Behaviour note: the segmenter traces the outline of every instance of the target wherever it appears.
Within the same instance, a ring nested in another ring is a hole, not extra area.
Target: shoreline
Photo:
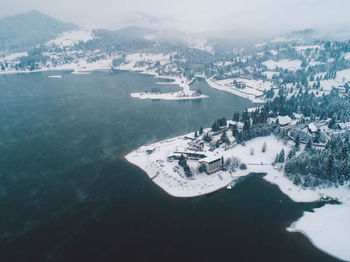
[[[61,71],[72,71],[71,74],[89,74],[94,71],[107,70],[115,70],[136,72],[153,76],[160,79],[168,79],[173,81],[165,84],[174,85],[178,85],[181,90],[177,92],[167,93],[162,93],[161,95],[143,92],[130,94],[132,97],[140,99],[165,100],[185,100],[204,99],[209,97],[204,94],[196,95],[194,91],[190,90],[190,85],[196,78],[188,80],[182,76],[172,75],[161,75],[153,69],[149,69],[145,67],[136,67],[134,61],[114,67],[112,65],[113,58],[99,60],[93,63],[89,63],[84,60],[80,60],[79,62],[59,65],[55,67],[45,67],[33,70],[25,70],[21,71],[17,70],[5,71],[0,71],[0,75],[18,74],[25,73],[47,72],[50,71],[54,72]],[[261,103],[266,102],[261,98],[254,95],[238,89],[233,89],[225,86],[225,87],[219,85],[213,80],[206,78],[202,76],[196,76],[203,78],[211,88],[230,93],[252,101],[254,103]],[[155,83],[158,85],[162,85],[165,83]]]
[[[221,152],[225,159],[228,155],[233,154],[242,157],[248,168],[245,170],[237,170],[231,174],[225,171],[218,171],[214,174],[201,176],[198,180],[210,180],[217,184],[209,183],[196,183],[196,179],[180,177],[176,174],[168,174],[162,178],[164,174],[160,171],[163,167],[168,173],[172,172],[173,163],[171,168],[167,168],[168,163],[164,160],[171,148],[177,148],[186,145],[188,140],[184,138],[193,135],[193,133],[172,138],[142,146],[126,154],[124,157],[128,162],[138,167],[159,187],[169,195],[182,198],[203,196],[220,190],[225,187],[230,188],[234,188],[238,180],[254,173],[264,173],[263,179],[268,182],[278,186],[279,190],[290,198],[295,202],[309,202],[320,201],[322,196],[329,196],[333,198],[340,199],[341,203],[336,205],[330,204],[326,204],[320,208],[316,208],[311,212],[304,211],[303,215],[285,229],[289,232],[300,232],[317,248],[334,257],[346,261],[350,261],[350,255],[347,251],[347,244],[350,240],[350,228],[347,221],[350,221],[350,188],[346,186],[335,188],[318,188],[314,189],[297,186],[290,180],[276,167],[270,164],[275,155],[275,151],[279,151],[282,146],[288,154],[288,147],[278,140],[273,136],[261,137],[255,138],[247,142],[245,146],[237,145],[227,150]],[[250,157],[249,152],[250,147],[258,145],[259,150],[263,141],[267,141],[267,150],[268,154],[263,155],[255,149],[255,155]],[[144,152],[151,147],[154,152],[148,155]],[[183,182],[173,184],[174,179]],[[162,166],[153,165],[149,163],[158,163]],[[191,190],[184,190],[184,185]],[[329,225],[329,221],[333,221],[332,226]],[[256,156],[260,153],[263,157]],[[221,176],[222,180],[217,178]],[[183,183],[187,180],[187,184]],[[203,185],[208,187],[203,188]]]

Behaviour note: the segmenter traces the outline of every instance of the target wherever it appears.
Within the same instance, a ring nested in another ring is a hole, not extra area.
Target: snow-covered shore
[[[350,253],[348,247],[348,243],[350,243],[350,190],[349,186],[344,186],[336,188],[318,188],[314,190],[310,189],[303,189],[299,186],[294,185],[291,181],[281,174],[272,172],[263,177],[268,181],[277,185],[283,193],[289,196],[294,202],[310,202],[319,200],[322,195],[338,199],[342,203],[339,205],[327,205],[314,209],[313,212],[309,212],[305,211],[302,217],[292,224],[287,230],[291,232],[299,232],[306,236],[316,247],[333,256],[346,261],[350,261]]]
[[[273,136],[259,137],[247,142],[245,146],[239,145],[224,149],[220,148],[210,153],[225,159],[232,157],[240,158],[247,166],[246,170],[238,169],[234,172],[220,171],[210,175],[203,173],[195,173],[192,178],[188,178],[176,169],[177,161],[167,162],[167,156],[173,152],[184,150],[190,142],[187,137],[193,137],[193,133],[181,136],[138,148],[125,156],[128,161],[144,170],[151,179],[155,183],[170,195],[177,197],[195,197],[216,191],[229,185],[233,187],[237,178],[246,176],[252,173],[266,173],[264,180],[277,185],[283,193],[287,195],[295,202],[308,202],[319,201],[323,195],[338,199],[342,203],[338,205],[327,204],[310,212],[305,212],[299,220],[291,224],[286,230],[293,232],[302,232],[317,247],[335,257],[345,260],[350,262],[350,252],[348,252],[348,244],[350,240],[350,188],[346,186],[335,188],[327,188],[307,189],[294,185],[276,166],[270,165],[283,147],[287,155],[291,148]],[[196,167],[194,161],[187,160],[191,169]],[[266,143],[266,152],[262,152],[262,145]],[[150,149],[152,153],[146,153]]]
[[[31,70],[28,69],[24,70],[14,70],[16,69],[10,70],[0,71],[0,74],[10,74],[31,73],[38,72],[57,71],[61,71],[68,70],[73,72],[71,73],[87,73],[92,71],[105,70],[110,70],[112,65],[112,58],[107,58],[109,59],[102,59],[95,62],[88,63],[88,62],[84,60],[80,60],[76,62],[64,64],[56,66],[51,66],[43,67],[39,69]]]
[[[149,74],[154,76],[158,78],[173,80],[172,82],[158,82],[156,83],[160,85],[165,84],[169,84],[178,85],[178,86],[183,89],[177,92],[167,93],[140,92],[142,93],[131,93],[131,96],[135,98],[144,99],[148,99],[175,100],[188,100],[208,98],[208,96],[207,95],[199,94],[192,90],[190,90],[190,84],[191,84],[188,80],[183,77],[179,76],[164,76],[160,75],[154,71],[150,70],[145,70],[140,72],[144,74]]]
[[[195,96],[196,95],[189,96],[185,96],[187,95],[182,92],[180,91],[181,92],[167,93],[150,93],[152,92],[147,93],[143,92],[144,93],[131,93],[131,96],[135,98],[143,99],[160,100],[190,100],[207,98],[209,97],[205,95],[201,95]]]
[[[172,84],[177,85],[183,89],[177,92],[167,93],[155,93],[149,92],[135,93],[131,93],[131,97],[142,99],[150,99],[173,100],[184,100],[203,99],[209,96],[201,94],[196,94],[196,92],[190,89],[190,82],[186,79],[184,77],[172,75],[166,76],[159,75],[155,70],[151,70],[144,68],[135,67],[128,65],[123,64],[122,66],[115,68],[120,70],[140,72],[140,73],[152,75],[158,78],[168,79],[175,80],[172,82],[168,82],[165,84]],[[107,59],[101,59],[94,62],[89,63],[84,60],[79,60],[78,62],[70,63],[52,67],[43,67],[39,69],[33,70],[10,70],[0,71],[0,74],[9,74],[26,73],[69,70],[72,71],[72,74],[89,74],[93,71],[104,70],[109,70],[112,68],[112,64],[113,58],[109,58]],[[63,76],[55,75],[50,76],[50,78],[60,78]],[[156,84],[164,84],[160,82]]]
[[[223,91],[245,98],[250,100],[255,103],[265,103],[265,97],[264,92],[272,88],[273,88],[273,84],[269,81],[265,81],[252,79],[236,78],[229,78],[231,79],[218,80],[210,79],[206,79],[206,81],[210,87]],[[244,83],[246,87],[242,88],[236,87],[233,83],[234,79],[235,80],[240,83]]]
[[[128,161],[144,170],[147,174],[155,183],[172,196],[179,197],[194,197],[210,193],[218,190],[232,183],[236,178],[248,175],[250,173],[266,173],[274,170],[271,164],[274,159],[276,154],[280,152],[281,148],[288,150],[287,146],[273,136],[257,138],[247,142],[246,146],[238,145],[225,150],[221,149],[217,149],[212,152],[205,151],[203,154],[208,154],[226,158],[234,157],[241,158],[247,165],[247,169],[243,170],[238,169],[234,172],[223,171],[219,171],[211,175],[200,173],[195,173],[192,178],[188,178],[176,171],[177,161],[169,162],[167,160],[168,155],[176,151],[185,151],[191,140],[186,139],[190,136],[194,137],[192,133],[184,136],[181,136],[138,148],[125,156]],[[194,169],[199,166],[196,160],[188,160],[190,166]],[[269,152],[264,153],[260,150],[266,141]],[[252,147],[255,152],[253,156],[251,153]],[[147,154],[147,150],[152,150],[151,154]]]
[[[139,72],[145,74],[152,75],[158,78],[167,79],[173,80],[173,82],[168,82],[165,84],[172,84],[177,85],[183,89],[177,92],[167,93],[154,93],[150,92],[132,93],[131,94],[132,97],[142,99],[150,99],[173,100],[188,100],[208,98],[209,96],[201,94],[196,94],[196,92],[190,89],[191,81],[182,76],[178,75],[171,74],[167,75],[162,75],[156,72],[156,68],[150,68],[146,66],[138,66],[137,63],[139,60],[151,62],[160,61],[160,64],[164,64],[168,62],[169,58],[169,55],[163,55],[157,54],[153,55],[147,54],[132,54],[127,56],[124,63],[114,69],[129,71],[134,71]],[[156,84],[164,84],[166,83],[159,82]]]

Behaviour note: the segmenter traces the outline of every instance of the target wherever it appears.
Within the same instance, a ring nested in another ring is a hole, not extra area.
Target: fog
[[[266,36],[308,28],[312,28],[328,33],[341,34],[347,31],[350,20],[349,12],[350,8],[350,1],[346,0],[242,0],[218,0],[214,1],[204,0],[179,0],[175,1],[163,0],[81,0],[62,0],[58,1],[36,0],[0,0],[0,17],[16,14],[34,9],[50,15],[62,20],[76,23],[83,28],[102,28],[115,29],[129,25],[133,25],[164,30],[175,30],[188,33],[218,35],[256,36]]]

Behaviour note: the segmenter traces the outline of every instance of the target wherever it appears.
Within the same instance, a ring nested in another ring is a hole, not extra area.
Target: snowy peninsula
[[[350,260],[347,244],[350,240],[350,190],[349,183],[344,181],[342,176],[337,176],[335,185],[332,174],[331,180],[314,178],[310,174],[304,178],[299,173],[293,174],[298,168],[297,160],[315,154],[323,154],[330,151],[336,135],[348,136],[347,127],[350,123],[337,123],[331,121],[312,121],[301,114],[295,114],[294,120],[288,116],[279,116],[275,118],[268,118],[266,123],[252,124],[265,115],[266,106],[251,112],[246,111],[242,116],[242,122],[238,121],[239,116],[236,112],[233,118],[237,121],[222,119],[216,120],[211,128],[201,129],[188,134],[141,147],[124,156],[128,161],[144,170],[151,180],[169,194],[175,197],[195,197],[211,193],[226,187],[231,190],[241,179],[250,174],[265,173],[264,180],[277,185],[282,192],[287,195],[295,202],[308,202],[321,201],[325,204],[309,213],[305,211],[303,216],[289,226],[286,231],[303,233],[318,248],[334,256],[344,260]],[[332,168],[334,160],[329,156],[327,162],[320,165],[326,165],[326,173],[320,177],[327,177],[328,172],[335,174],[327,169]]]

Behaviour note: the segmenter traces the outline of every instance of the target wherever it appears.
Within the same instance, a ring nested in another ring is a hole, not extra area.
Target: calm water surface
[[[301,216],[304,210],[311,210],[316,204],[295,203],[281,193],[277,187],[265,182],[259,175],[251,176],[231,190],[222,190],[212,195],[189,199],[180,199],[169,196],[149,180],[142,171],[126,162],[122,156],[141,145],[193,131],[201,126],[210,126],[215,119],[224,116],[229,119],[234,111],[253,106],[249,101],[208,87],[205,82],[197,80],[192,87],[200,90],[211,98],[197,101],[155,101],[132,99],[129,92],[139,92],[157,87],[166,91],[177,91],[178,87],[171,85],[156,86],[157,79],[150,76],[128,72],[111,73],[107,72],[95,72],[90,75],[75,75],[63,72],[61,79],[48,78],[49,72],[0,76],[0,261],[246,261],[336,261],[335,259],[314,248],[302,234],[286,232],[285,228]]]

